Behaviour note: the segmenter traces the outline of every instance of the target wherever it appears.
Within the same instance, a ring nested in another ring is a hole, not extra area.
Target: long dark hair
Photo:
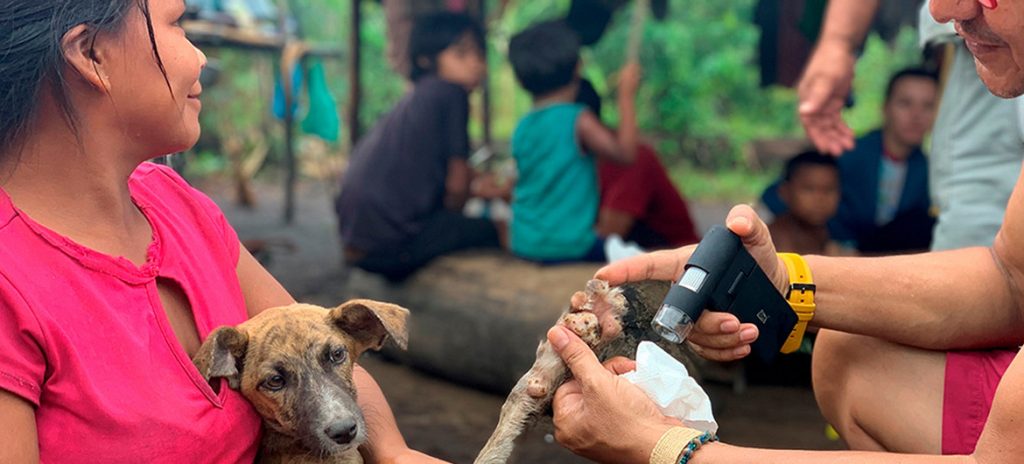
[[[87,25],[99,31],[118,31],[133,7],[139,8],[145,19],[153,51],[158,65],[166,80],[167,76],[156,45],[148,0],[5,0],[0,3],[0,153],[4,153],[22,140],[27,126],[36,111],[38,98],[45,86],[49,86],[66,121],[76,133],[78,127],[75,110],[70,103],[69,91],[64,74],[65,62],[61,42],[66,32],[79,25]]]

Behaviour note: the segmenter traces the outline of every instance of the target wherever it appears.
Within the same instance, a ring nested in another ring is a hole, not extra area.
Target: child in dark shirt
[[[468,197],[472,173],[466,159],[471,149],[467,129],[469,113],[468,94],[479,85],[486,73],[483,34],[480,25],[468,16],[450,13],[436,13],[417,19],[410,39],[409,56],[414,87],[354,148],[336,203],[340,231],[347,262],[365,270],[381,274],[393,281],[403,280],[436,257],[462,249],[500,246],[498,229],[490,220],[464,217],[461,212]]]
[[[783,180],[779,188],[780,197],[787,207],[786,211],[775,218],[768,227],[778,252],[788,252],[802,254],[838,254],[838,246],[831,242],[827,225],[829,220],[836,214],[840,197],[840,186],[838,166],[834,157],[811,151],[799,154],[789,160],[786,164]]]

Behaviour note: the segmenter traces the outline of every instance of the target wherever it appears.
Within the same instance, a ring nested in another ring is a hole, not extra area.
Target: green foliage
[[[644,76],[638,99],[639,121],[642,132],[653,140],[680,185],[690,197],[729,195],[741,200],[762,187],[771,176],[748,172],[742,159],[746,145],[759,138],[799,137],[803,133],[796,116],[796,94],[791,88],[761,88],[756,58],[760,32],[752,22],[756,0],[733,0],[721,2],[671,0],[670,17],[661,22],[649,21],[644,30],[644,46],[641,54]],[[275,154],[281,151],[280,125],[269,119],[271,73],[279,61],[265,54],[220,50],[205,50],[220,59],[224,72],[221,83],[205,94],[204,128],[214,140],[219,133],[260,126],[272,137]],[[513,34],[533,23],[562,16],[567,12],[570,0],[514,1],[504,15],[488,24],[490,80],[493,134],[500,146],[510,138],[517,121],[532,106],[529,96],[519,88],[507,61],[507,44]],[[855,83],[856,106],[846,112],[846,119],[859,134],[879,125],[884,88],[890,73],[919,59],[914,30],[903,31],[892,48],[876,37],[869,39],[858,65]],[[391,70],[386,59],[386,23],[379,1],[363,1],[362,45],[363,73],[362,126],[367,129],[399,100],[408,84]],[[350,0],[288,0],[308,41],[335,47],[349,57]],[[632,11],[629,7],[616,15],[603,41],[584,52],[584,73],[604,95],[614,96],[615,73],[623,64]],[[349,103],[348,60],[324,60],[329,86],[341,110]],[[474,115],[470,132],[478,141],[482,134],[480,123],[480,91],[474,95]],[[612,98],[606,100],[606,119],[613,123],[619,118]],[[498,0],[489,0],[489,11],[496,11]],[[204,148],[216,150],[215,144]]]
[[[694,2],[680,0],[672,2],[670,17],[661,22],[649,21],[645,29],[641,61],[644,68],[644,80],[638,98],[640,128],[655,140],[667,160],[712,169],[731,168],[741,159],[742,147],[749,141],[757,138],[795,135],[800,130],[795,118],[795,97],[792,91],[779,89],[761,89],[755,58],[760,31],[751,22],[755,0],[738,0],[727,2]],[[626,9],[617,15],[603,40],[584,54],[584,75],[593,81],[598,90],[607,95],[613,93],[614,75],[624,62],[632,14],[632,9]],[[506,115],[521,115],[529,106],[529,102],[508,75],[505,63],[498,63],[492,70],[493,84],[499,94],[516,96],[496,105],[499,112],[496,134],[506,137],[514,123],[505,120]],[[517,9],[502,21],[494,40],[500,46],[505,38],[528,24],[565,13],[546,2],[516,3]],[[607,118],[614,123],[617,119],[616,108],[609,99]]]
[[[844,118],[856,134],[863,134],[881,126],[885,90],[891,76],[903,68],[920,65],[922,56],[918,44],[918,35],[916,29],[904,28],[891,46],[875,35],[870,36],[866,43],[864,51],[857,63],[854,84],[854,107],[845,111]]]

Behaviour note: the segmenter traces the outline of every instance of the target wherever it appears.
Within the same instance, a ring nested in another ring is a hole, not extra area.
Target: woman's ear
[[[63,37],[61,43],[63,57],[68,67],[74,74],[90,86],[99,91],[105,93],[109,93],[109,80],[103,69],[106,54],[106,50],[98,51],[96,45],[98,31],[89,26],[82,24],[71,28]]]

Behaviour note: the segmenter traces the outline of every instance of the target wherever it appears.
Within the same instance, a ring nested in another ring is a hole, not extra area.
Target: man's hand
[[[656,443],[664,432],[679,422],[662,414],[654,403],[643,391],[618,375],[635,369],[635,362],[625,358],[615,358],[602,365],[588,346],[570,330],[557,325],[548,332],[548,340],[573,373],[573,379],[565,383],[556,391],[553,401],[555,436],[558,442],[575,453],[598,462],[647,463]]]
[[[811,59],[798,86],[799,106],[799,116],[808,136],[820,151],[837,156],[854,147],[854,134],[842,118],[842,111],[850,91],[854,73],[855,58],[847,43],[840,41],[821,41]]]
[[[750,344],[758,337],[758,328],[753,324],[743,324],[733,315],[725,312],[705,311],[698,320],[688,338],[689,345],[699,354],[708,359],[719,361],[730,361],[746,357],[751,351]],[[666,280],[677,281],[683,273],[684,267],[696,247],[691,245],[683,248],[655,252],[623,260],[604,267],[596,273],[595,278],[605,280],[612,286],[647,280]],[[767,226],[748,205],[740,205],[733,208],[727,217],[726,226],[740,237],[744,245],[781,293],[788,287],[788,273],[778,257]]]

